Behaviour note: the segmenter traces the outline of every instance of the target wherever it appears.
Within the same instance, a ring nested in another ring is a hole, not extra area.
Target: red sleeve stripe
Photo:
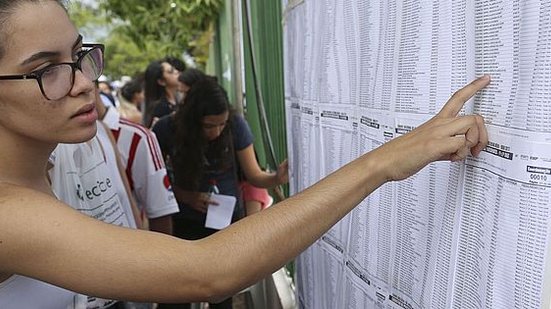
[[[154,163],[155,171],[157,171],[162,168],[164,168],[164,161],[162,160],[162,156],[157,149],[158,149],[158,145],[156,143],[152,133],[144,127],[140,125],[127,120],[122,118],[118,121],[121,125],[125,125],[139,131],[147,137],[148,147],[152,158]]]
[[[165,168],[164,160],[156,137],[155,139],[153,134],[149,134],[150,138],[151,136],[151,141],[154,145],[151,150],[154,154],[155,153],[156,158],[158,158],[158,162],[160,163],[160,168]]]
[[[116,130],[111,129],[112,135],[113,135],[116,142],[118,142],[118,141],[120,134],[120,128]]]
[[[134,190],[134,185],[132,175],[132,167],[135,160],[135,157],[138,145],[141,139],[140,135],[136,133],[134,133],[131,144],[126,170],[127,177],[132,191]]]
[[[121,119],[120,123],[126,125],[135,129],[143,133],[147,138],[148,146],[151,156],[153,159],[155,170],[156,171],[164,167],[162,157],[159,153],[155,148],[156,144],[153,137],[152,133],[144,127],[138,124],[131,122],[127,120]]]

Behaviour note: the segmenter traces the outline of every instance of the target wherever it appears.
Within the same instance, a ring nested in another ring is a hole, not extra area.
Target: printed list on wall
[[[549,248],[551,229],[551,0],[459,0],[455,1],[385,0],[305,0],[286,10],[284,18],[285,88],[292,193],[301,191],[346,163],[413,129],[434,115],[455,91],[482,74],[491,74],[492,84],[465,105],[464,112],[482,114],[487,124],[490,142],[478,158],[470,157],[459,163],[438,162],[430,165],[408,180],[385,184],[372,194],[297,259],[298,299],[302,308],[549,308],[551,278]]]

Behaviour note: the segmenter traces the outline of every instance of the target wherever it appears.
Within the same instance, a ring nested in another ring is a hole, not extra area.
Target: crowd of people
[[[58,197],[75,208],[105,222],[160,232],[189,240],[197,240],[216,233],[218,229],[206,227],[206,218],[209,207],[216,207],[217,203],[212,197],[212,188],[216,186],[216,194],[234,196],[236,200],[231,222],[235,222],[271,205],[273,200],[266,189],[288,183],[287,161],[283,162],[275,173],[265,172],[258,163],[253,143],[253,134],[243,116],[235,113],[225,91],[216,78],[194,68],[187,68],[183,62],[174,57],[167,57],[150,63],[143,73],[125,82],[117,89],[102,74],[96,83],[96,109],[98,113],[98,133],[89,142],[73,144],[60,144],[52,153],[50,177],[58,184],[52,188]],[[100,181],[103,174],[114,173],[109,179],[118,191],[114,193],[120,201],[120,211],[111,213],[124,214],[127,220],[122,224],[113,218],[100,216],[96,213],[105,213],[108,200],[99,205],[91,203],[88,208],[75,200],[70,191],[75,185],[85,187],[82,183]],[[116,302],[92,297],[88,305],[107,308]],[[232,308],[232,297],[210,304],[210,308]],[[170,304],[160,304],[156,308],[190,308],[190,303]],[[94,168],[103,172],[91,173],[90,162],[95,164]],[[74,157],[86,159],[75,163]],[[93,213],[87,213],[88,209],[94,209]]]
[[[303,192],[263,211],[272,202],[264,189],[288,182],[288,165],[284,160],[273,173],[264,171],[257,162],[252,133],[244,118],[233,110],[226,93],[215,78],[195,69],[184,68],[172,57],[152,62],[144,71],[143,77],[136,77],[117,90],[102,79],[104,47],[100,44],[87,44],[69,19],[61,0],[0,0],[0,140],[2,150],[0,157],[0,308],[150,308],[157,302],[159,308],[188,308],[191,301],[210,301],[210,308],[231,308],[231,295],[267,276],[304,250],[363,199],[385,182],[404,179],[435,160],[462,160],[469,154],[478,155],[488,141],[482,117],[474,115],[457,116],[465,101],[490,82],[487,76],[481,77],[454,94],[437,116],[418,128],[357,159]],[[205,227],[205,219],[210,207],[217,207],[213,194],[234,196],[236,200],[230,226],[220,230]]]

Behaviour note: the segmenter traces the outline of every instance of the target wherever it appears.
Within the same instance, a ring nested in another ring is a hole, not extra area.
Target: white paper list
[[[487,149],[476,159],[469,159],[466,165],[465,185],[463,196],[463,208],[459,233],[458,253],[453,302],[454,308],[502,308],[512,306],[519,308],[540,308],[542,303],[542,294],[547,246],[551,223],[551,144],[536,143],[510,135],[504,135],[491,130],[493,137]]]
[[[394,189],[392,184],[385,184],[367,198],[351,213],[349,238],[347,248],[347,259],[369,275],[369,279],[379,285],[384,284],[385,288],[391,277],[391,256],[392,215],[394,200]],[[360,141],[360,151],[364,153],[378,147],[394,137],[394,122],[385,114],[371,110],[362,110],[359,123]],[[368,114],[371,116],[363,116]]]
[[[490,144],[479,158],[470,158],[463,163],[433,163],[408,180],[385,184],[360,203],[352,212],[327,232],[300,260],[299,268],[314,272],[310,277],[301,276],[298,293],[302,308],[481,308],[538,308],[549,305],[551,292],[551,260],[548,256],[551,230],[551,49],[551,0],[434,0],[306,0],[285,13],[285,78],[289,155],[291,166],[291,192],[297,193],[352,160],[411,130],[437,113],[452,94],[479,75],[490,74],[492,83],[466,104],[462,113],[480,113],[488,124]]]
[[[476,1],[475,8],[476,31],[475,40],[475,63],[477,75],[488,74],[492,75],[492,82],[477,99],[475,105],[475,112],[484,116],[487,122],[495,125],[535,132],[551,132],[551,96],[551,35],[549,30],[551,26],[551,19],[549,15],[551,8],[550,1],[517,1],[503,0],[501,1]]]

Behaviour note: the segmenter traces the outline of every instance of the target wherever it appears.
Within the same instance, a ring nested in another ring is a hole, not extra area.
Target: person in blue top
[[[194,83],[185,98],[184,102],[174,114],[160,119],[153,128],[160,141],[161,150],[172,167],[173,185],[175,194],[180,206],[180,213],[174,217],[174,235],[189,240],[201,239],[218,231],[205,227],[206,214],[209,204],[209,189],[215,184],[220,194],[236,196],[237,200],[232,223],[243,217],[245,212],[241,198],[239,183],[241,179],[241,171],[249,182],[256,186],[265,188],[279,185],[288,182],[287,161],[281,163],[275,174],[262,171],[255,157],[252,132],[244,118],[234,112],[230,105],[226,92],[213,78],[205,78]],[[212,308],[231,308],[231,297],[226,303],[219,304]]]

